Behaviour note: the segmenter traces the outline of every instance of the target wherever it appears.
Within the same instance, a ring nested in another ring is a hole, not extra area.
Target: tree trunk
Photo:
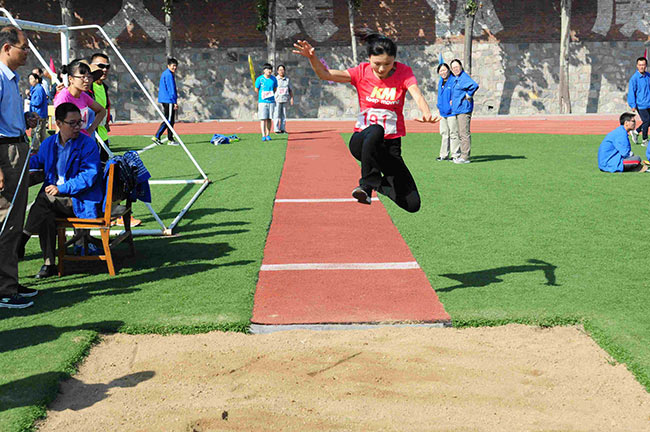
[[[471,75],[472,67],[472,51],[473,31],[473,27],[475,19],[475,13],[466,12],[465,21],[465,28],[464,51],[464,69],[467,73]]]
[[[74,15],[73,0],[60,0],[61,14],[63,26],[64,25],[69,27],[74,25],[73,19]],[[69,32],[69,59],[76,59],[77,49],[77,40],[74,32]]]
[[[166,38],[166,54],[168,58],[173,58],[173,51],[172,28],[172,13],[165,13]]]
[[[354,33],[354,7],[353,0],[347,0],[348,6],[349,23],[350,29],[351,40],[352,54],[352,66],[356,65],[358,60],[357,53],[357,48],[356,41]]]
[[[569,85],[569,51],[571,10],[572,0],[561,0],[561,29],[560,52],[559,92],[560,113],[565,114],[571,113],[571,107]]]
[[[274,68],[276,65],[276,0],[268,0],[268,23],[266,32],[267,42],[267,60]]]

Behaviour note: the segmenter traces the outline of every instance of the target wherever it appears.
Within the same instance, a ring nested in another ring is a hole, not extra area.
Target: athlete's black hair
[[[641,57],[637,58],[637,59],[635,64],[639,62],[639,61],[643,61],[647,63],[648,62],[646,58],[644,57]]]
[[[69,102],[65,102],[57,106],[55,110],[55,119],[59,121],[64,121],[66,117],[69,112],[75,112],[80,113],[79,108],[75,105]]]
[[[40,83],[42,82],[42,78],[36,73],[31,73],[27,76],[30,77],[28,76],[33,76],[38,83]]]
[[[108,60],[109,58],[107,54],[101,52],[97,52],[91,55],[90,59],[91,64],[94,59],[99,57],[104,58]]]
[[[273,68],[271,64],[269,63],[265,63],[264,65],[263,63],[262,69],[264,70],[268,69],[273,70]]]
[[[389,56],[395,57],[397,53],[397,46],[391,39],[379,33],[368,28],[362,28],[354,32],[356,37],[363,43],[367,44],[368,57],[375,55],[380,55],[385,54]]]
[[[451,61],[450,64],[451,65],[456,62],[460,65],[461,69],[463,69],[463,67],[462,63],[459,59],[455,59]]]
[[[1,28],[0,31],[0,48],[6,44],[15,45],[19,42],[19,33],[21,30],[14,26],[9,25]]]
[[[168,66],[174,64],[174,65],[178,65],[178,60],[175,58],[171,57],[167,59],[167,64]]]
[[[625,122],[635,119],[636,115],[633,113],[626,112],[622,114],[619,119],[621,125],[624,125]]]
[[[276,67],[276,71],[279,70],[280,67],[284,68],[286,72],[286,66],[283,64],[281,64]]]
[[[448,64],[444,63],[440,64],[439,64],[437,68],[437,72],[439,73],[441,68],[444,67],[446,67],[451,73],[451,70]]]

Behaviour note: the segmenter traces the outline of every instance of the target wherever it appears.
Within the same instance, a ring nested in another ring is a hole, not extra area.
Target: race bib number
[[[282,96],[288,94],[288,88],[286,87],[282,87],[277,89],[277,95]]]
[[[362,130],[373,124],[377,124],[383,127],[386,135],[397,134],[397,119],[398,121],[397,113],[393,111],[384,109],[369,108],[361,112],[358,116],[355,128]]]
[[[274,96],[274,92],[272,90],[270,91],[262,91],[261,94],[262,99],[268,99],[273,97]]]
[[[95,119],[95,114],[93,110],[88,107],[83,108],[79,111],[81,112],[82,128],[84,130],[88,129],[94,121]]]

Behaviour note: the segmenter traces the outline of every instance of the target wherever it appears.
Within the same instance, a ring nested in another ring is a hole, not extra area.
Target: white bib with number
[[[356,128],[362,130],[373,124],[377,124],[383,127],[386,135],[397,134],[397,122],[398,118],[396,112],[390,110],[373,108],[369,108],[359,113],[355,127]]]
[[[277,95],[284,95],[288,94],[288,88],[286,87],[279,87],[277,90]]]
[[[272,90],[270,91],[262,91],[261,94],[262,99],[268,99],[273,97],[274,96],[274,92]]]

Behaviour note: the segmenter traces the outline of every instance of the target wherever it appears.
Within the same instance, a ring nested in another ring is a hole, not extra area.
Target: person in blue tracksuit
[[[454,163],[461,164],[465,164],[470,162],[471,145],[471,136],[470,125],[474,104],[473,97],[479,87],[478,85],[463,69],[462,63],[458,59],[454,59],[450,64],[452,72],[455,77],[455,81],[452,87],[451,94],[451,98],[452,114],[457,118],[460,147],[460,157],[454,158]]]
[[[178,107],[177,102],[177,90],[175,78],[175,73],[177,69],[178,63],[177,59],[173,58],[168,58],[167,63],[167,69],[161,75],[159,86],[158,102],[162,104],[163,113],[169,123],[173,128]],[[167,128],[168,145],[179,145],[174,139],[173,131],[168,128],[166,123],[162,121],[158,130],[152,140],[157,144],[162,144],[161,137]]]
[[[55,109],[55,118],[59,133],[48,137],[42,144],[38,153],[30,157],[30,170],[44,170],[44,183],[31,208],[24,227],[22,241],[19,251],[19,256],[24,255],[25,245],[33,233],[38,233],[44,258],[44,264],[35,277],[42,278],[52,276],[57,273],[55,263],[56,237],[56,217],[97,218],[101,213],[100,209],[104,194],[103,179],[100,172],[100,158],[99,149],[94,139],[81,133],[82,122],[79,108],[71,103],[62,103]]]
[[[601,171],[608,172],[638,171],[643,172],[647,171],[647,166],[641,164],[641,158],[633,154],[628,137],[629,132],[633,130],[636,126],[635,113],[623,113],[620,117],[620,126],[615,129],[606,136],[600,145],[598,152],[598,166]]]
[[[451,99],[451,91],[454,85],[456,78],[451,73],[450,67],[445,62],[438,65],[437,71],[439,75],[437,106],[439,112],[440,122],[440,126],[441,144],[439,156],[436,160],[439,161],[452,160],[460,157],[460,146],[458,134],[458,124],[455,115],[452,114]]]
[[[37,152],[42,141],[46,138],[48,115],[48,96],[41,82],[42,78],[37,74],[33,73],[28,76],[30,87],[30,112],[35,112],[39,117],[37,125],[32,134],[32,152]]]
[[[637,112],[641,118],[642,124],[636,130],[632,130],[631,133],[633,140],[636,144],[638,136],[642,132],[642,145],[647,147],[648,141],[648,131],[650,124],[650,74],[647,73],[647,59],[644,57],[639,57],[636,62],[636,66],[637,70],[629,80],[627,101],[633,112]]]

